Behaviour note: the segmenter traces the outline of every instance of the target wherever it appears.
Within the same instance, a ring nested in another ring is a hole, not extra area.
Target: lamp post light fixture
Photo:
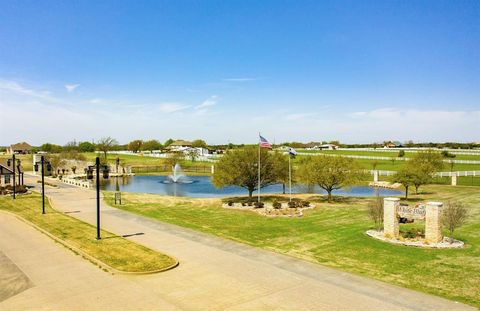
[[[108,180],[109,176],[109,167],[106,165],[100,165],[100,158],[96,156],[96,162],[94,166],[89,166],[85,170],[87,177],[87,179],[93,179],[93,171],[95,168],[96,176],[96,200],[97,210],[96,208],[97,216],[97,234],[96,239],[99,240],[101,239],[100,228],[100,172],[104,173],[103,174],[103,178]]]
[[[42,154],[41,158],[41,162],[35,162],[34,164],[34,168],[35,172],[38,172],[39,168],[39,163],[40,163],[41,166],[41,173],[42,191],[42,214],[45,214],[45,184],[44,180],[45,174],[44,175],[45,165],[47,170],[47,171],[51,171],[52,167],[50,162],[45,160],[44,156]]]

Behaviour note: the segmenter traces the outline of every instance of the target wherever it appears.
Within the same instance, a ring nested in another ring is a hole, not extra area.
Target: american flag
[[[272,149],[272,147],[270,143],[263,137],[260,135],[259,134],[260,142],[260,147],[265,148]]]

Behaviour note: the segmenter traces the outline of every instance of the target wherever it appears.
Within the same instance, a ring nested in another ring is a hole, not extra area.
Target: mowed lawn
[[[458,199],[468,204],[470,215],[468,223],[457,232],[456,237],[466,242],[467,247],[463,249],[449,250],[422,249],[388,244],[368,237],[364,232],[373,226],[367,215],[367,207],[371,199],[344,198],[328,205],[320,196],[306,197],[317,205],[316,209],[308,211],[300,218],[268,218],[249,211],[230,210],[222,208],[220,199],[203,199],[177,198],[146,194],[123,193],[124,205],[115,207],[163,221],[289,255],[361,275],[470,304],[480,308],[480,189],[476,187],[456,187],[435,185],[421,188],[423,194],[412,196],[410,203],[432,200],[445,202],[452,199]],[[107,199],[112,206],[113,194],[107,192]],[[401,225],[401,229],[406,229],[405,225]]]
[[[46,208],[46,215],[41,215],[41,195],[35,194],[19,195],[16,200],[9,196],[0,196],[0,210],[11,212],[32,223],[75,248],[80,250],[108,265],[120,271],[127,272],[146,272],[164,269],[176,264],[176,260],[166,255],[132,242],[124,238],[102,230],[102,240],[96,240],[96,228],[91,225],[74,218],[53,210],[47,203]]]

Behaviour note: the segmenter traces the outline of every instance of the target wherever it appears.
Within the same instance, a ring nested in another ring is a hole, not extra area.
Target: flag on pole
[[[260,135],[259,134],[260,141],[259,145],[261,148],[265,148],[272,149],[272,147],[270,143],[263,137]]]
[[[288,152],[290,156],[295,157],[297,155],[297,151],[293,148],[292,147],[288,147]]]

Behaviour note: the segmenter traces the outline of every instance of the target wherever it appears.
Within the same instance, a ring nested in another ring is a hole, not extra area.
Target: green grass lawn
[[[434,200],[445,202],[450,199],[458,199],[468,204],[470,211],[470,217],[468,223],[457,231],[456,237],[466,242],[467,247],[463,249],[449,250],[422,249],[388,244],[368,237],[364,232],[373,226],[366,213],[370,199],[344,198],[334,203],[328,204],[319,196],[311,197],[303,196],[318,205],[314,210],[308,211],[302,218],[268,218],[248,211],[230,210],[222,208],[219,199],[198,199],[165,197],[156,195],[123,193],[124,205],[116,207],[152,218],[282,253],[368,277],[459,301],[480,307],[480,248],[480,189],[476,187],[455,187],[434,185],[421,188],[423,194],[411,196],[411,202]],[[107,199],[112,206],[112,194],[107,192]],[[406,229],[412,225],[401,225],[401,231]]]
[[[384,151],[362,150],[312,150],[298,149],[297,152],[308,153],[316,153],[337,154],[350,155],[369,156],[392,157],[397,157],[400,151]],[[456,154],[454,160],[475,160],[480,161],[480,153],[477,155],[472,155]],[[409,158],[415,156],[416,152],[406,151],[404,157]]]
[[[163,269],[171,266],[176,263],[175,259],[130,241],[124,238],[102,230],[102,240],[96,240],[96,227],[56,211],[47,204],[45,216],[41,214],[41,195],[35,194],[24,195],[18,196],[15,201],[9,196],[0,196],[0,209],[14,213],[24,219],[29,221],[70,245],[85,252],[95,258],[118,270],[126,272],[145,272]]]

